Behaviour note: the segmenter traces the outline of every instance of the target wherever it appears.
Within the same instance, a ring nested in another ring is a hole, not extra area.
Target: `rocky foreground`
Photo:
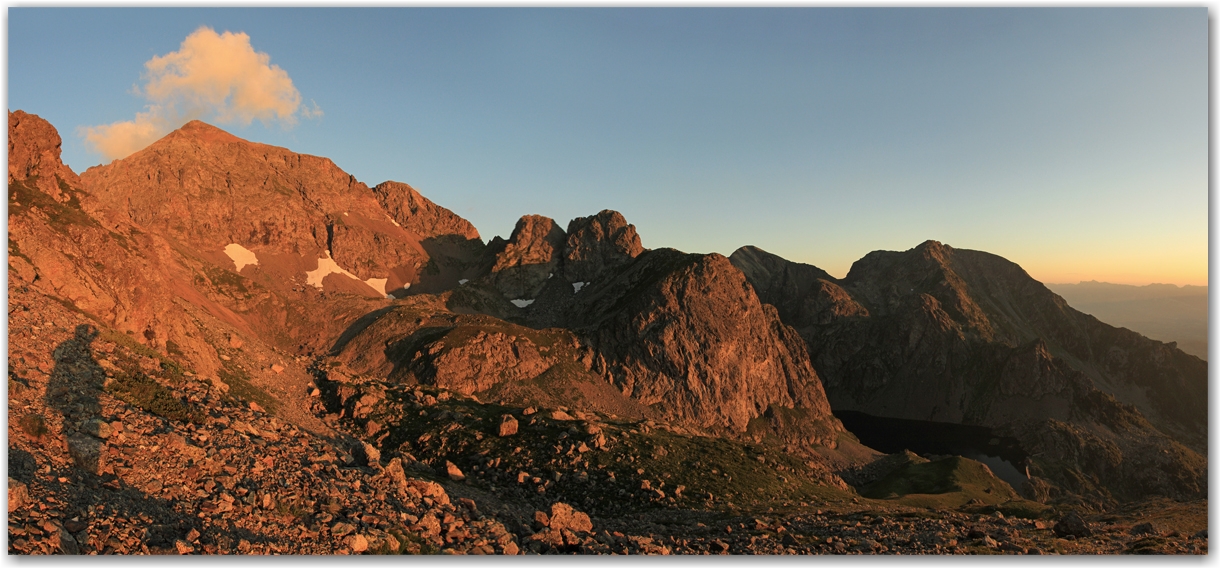
[[[687,438],[651,422],[612,421],[579,412],[583,420],[562,410],[508,409],[435,389],[402,391],[427,419],[381,427],[377,419],[387,397],[350,396],[368,390],[319,379],[313,406],[324,421],[307,429],[280,418],[255,402],[240,400],[124,336],[100,331],[88,317],[27,289],[11,290],[10,319],[16,346],[10,359],[9,554],[337,554],[382,553],[498,554],[543,553],[664,554],[1018,554],[1207,553],[1206,502],[1157,501],[1109,513],[1007,510],[1004,504],[932,510],[858,497],[853,491],[804,493],[798,467],[759,449],[750,461],[789,489],[754,498],[729,480],[709,491],[676,486],[677,469],[664,467],[665,447],[678,454]],[[411,435],[414,439],[391,457],[356,439],[370,431],[372,439]],[[478,450],[484,440],[502,453],[473,454],[459,465],[449,460],[454,448]],[[132,368],[142,369],[143,385],[115,384]],[[703,472],[723,479],[730,472]],[[338,396],[348,386],[348,401]]]

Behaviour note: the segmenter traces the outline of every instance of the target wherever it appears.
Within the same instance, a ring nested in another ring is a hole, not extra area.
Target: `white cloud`
[[[89,147],[108,160],[124,157],[145,147],[189,120],[198,118],[246,126],[254,120],[290,127],[296,123],[298,114],[310,119],[322,117],[322,111],[312,99],[309,106],[303,106],[300,95],[286,71],[270,63],[270,55],[254,51],[247,34],[227,32],[220,34],[207,27],[200,27],[183,41],[178,51],[155,57],[145,63],[145,85],[136,92],[150,102],[133,120],[80,128],[80,132]]]

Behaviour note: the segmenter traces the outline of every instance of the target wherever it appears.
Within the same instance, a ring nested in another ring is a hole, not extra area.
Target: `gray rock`
[[[56,527],[56,529],[52,534],[51,543],[57,547],[60,552],[67,555],[75,555],[79,554],[79,549],[76,541],[67,530],[61,527]]]
[[[96,475],[104,466],[104,455],[102,451],[102,441],[91,436],[80,434],[73,434],[68,437],[68,447],[69,453],[78,468]]]
[[[1079,538],[1091,536],[1093,532],[1085,521],[1074,510],[1060,519],[1055,525],[1053,529],[1056,535],[1063,537],[1071,536]]]

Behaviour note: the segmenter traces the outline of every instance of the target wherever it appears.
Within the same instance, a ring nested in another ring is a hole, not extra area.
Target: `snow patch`
[[[574,288],[574,293],[579,293],[581,289],[585,286],[589,284],[589,282],[575,282],[577,283],[572,283],[572,284]]]
[[[524,308],[532,304],[536,300],[532,299],[527,300],[525,299],[514,299],[510,302],[519,308]]]
[[[401,226],[396,220],[395,220],[390,216],[387,214],[386,216],[389,221],[396,226],[402,227]]]
[[[548,275],[548,279],[552,278],[553,277],[553,273],[549,273]]]
[[[318,268],[312,271],[306,272],[307,280],[307,284],[312,285],[319,289],[323,289],[323,281],[326,276],[330,274],[343,274],[358,281],[361,280],[351,273],[338,266],[331,257],[330,252],[326,250],[326,256],[318,260]]]
[[[247,265],[258,265],[259,262],[255,253],[238,244],[234,243],[226,246],[224,250],[225,254],[231,258],[235,264],[237,272],[240,272],[243,267]]]
[[[371,278],[364,281],[369,286],[383,295],[389,297],[385,289],[388,278]]]
[[[463,285],[467,283],[470,280],[468,279],[460,279],[458,282],[459,285]]]

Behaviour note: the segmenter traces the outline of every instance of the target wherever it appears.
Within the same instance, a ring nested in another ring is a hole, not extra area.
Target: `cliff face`
[[[71,198],[60,188],[60,182],[70,187],[80,187],[80,181],[76,174],[60,161],[62,141],[56,129],[40,117],[19,110],[9,113],[9,143],[8,147],[9,167],[9,184],[19,181],[31,180],[30,184],[58,202],[66,201]]]
[[[1079,491],[1098,489],[1064,472],[1077,465],[1101,479],[1100,487],[1117,497],[1132,497],[1154,486],[1160,495],[1191,496],[1206,490],[1206,461],[1198,455],[1206,446],[1206,363],[1172,347],[1105,324],[1074,310],[1013,263],[986,253],[956,249],[931,241],[905,252],[873,252],[858,261],[841,282],[812,267],[790,263],[756,249],[740,249],[732,259],[748,275],[764,302],[776,304],[781,318],[794,326],[804,339],[834,408],[890,417],[983,425],[1021,433],[1030,453],[1041,453],[1047,475]],[[1065,450],[1043,451],[1048,439],[1036,432],[1056,431],[1084,446],[1089,439],[1113,449],[1104,458],[1088,458]],[[1182,474],[1146,479],[1151,473],[1118,466],[1150,458],[1155,447],[1167,451]]]
[[[805,442],[833,445],[839,427],[832,417],[820,382],[797,335],[779,320],[774,308],[761,304],[741,273],[721,255],[690,255],[667,249],[646,252],[619,274],[594,283],[579,292],[570,312],[569,323],[597,354],[593,369],[605,374],[614,385],[640,402],[661,410],[675,420],[709,430],[746,431],[751,423],[774,407],[809,411],[812,420],[824,423],[819,436]]]
[[[408,184],[388,180],[374,187],[373,191],[380,204],[395,222],[424,239],[451,236],[456,236],[466,240],[479,240],[480,236],[476,228],[468,221],[446,208],[433,203]]]

